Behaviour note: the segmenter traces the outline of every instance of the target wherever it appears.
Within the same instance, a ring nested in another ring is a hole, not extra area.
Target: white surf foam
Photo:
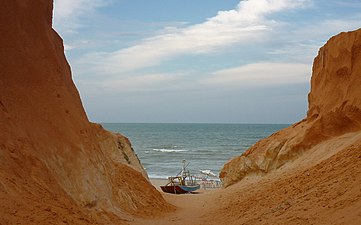
[[[153,151],[168,153],[181,152],[186,152],[189,150],[179,149],[153,149]]]

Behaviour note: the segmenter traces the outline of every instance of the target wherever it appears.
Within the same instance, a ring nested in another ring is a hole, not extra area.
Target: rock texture
[[[360,131],[361,125],[361,29],[351,32],[343,33],[331,38],[319,51],[318,56],[314,59],[313,72],[311,82],[311,90],[309,94],[309,107],[306,119],[274,134],[269,137],[258,142],[240,156],[233,159],[225,164],[220,174],[225,186],[231,185],[241,180],[245,177],[252,174],[263,174],[280,167],[286,163],[297,158],[305,152],[327,140],[339,137],[345,134]]]
[[[164,212],[169,208],[160,194],[147,180],[147,176],[127,139],[119,134],[114,134],[104,130],[101,126],[89,122],[82,106],[79,95],[72,81],[70,68],[65,58],[62,40],[52,28],[52,11],[53,5],[51,0],[13,0],[0,3],[0,149],[0,224],[109,224],[114,223],[123,224],[133,215],[147,216],[155,212]]]

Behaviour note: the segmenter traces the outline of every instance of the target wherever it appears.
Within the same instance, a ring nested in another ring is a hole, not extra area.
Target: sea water
[[[200,170],[210,170],[217,175],[225,163],[232,158],[241,154],[259,140],[264,138],[279,130],[288,126],[284,124],[174,124],[166,123],[162,124],[158,123],[103,123],[102,125],[109,130],[120,133],[129,138],[135,151],[146,170],[150,178],[166,178],[169,176],[175,176],[182,168],[182,161],[186,159],[189,164],[188,168],[192,174],[199,174]]]

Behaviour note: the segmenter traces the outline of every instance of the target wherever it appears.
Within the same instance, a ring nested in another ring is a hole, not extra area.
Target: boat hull
[[[168,193],[179,194],[183,194],[192,192],[198,190],[200,187],[200,185],[189,186],[169,185],[167,186],[161,186],[162,191]]]

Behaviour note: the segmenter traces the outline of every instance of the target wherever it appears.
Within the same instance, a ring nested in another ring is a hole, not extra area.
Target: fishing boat
[[[200,184],[197,183],[195,177],[191,175],[190,174],[189,170],[185,170],[189,164],[189,162],[186,166],[186,162],[187,161],[183,160],[183,165],[182,169],[177,175],[172,177],[168,177],[168,182],[165,186],[160,186],[163,192],[177,194],[182,194],[194,192],[200,188]]]

